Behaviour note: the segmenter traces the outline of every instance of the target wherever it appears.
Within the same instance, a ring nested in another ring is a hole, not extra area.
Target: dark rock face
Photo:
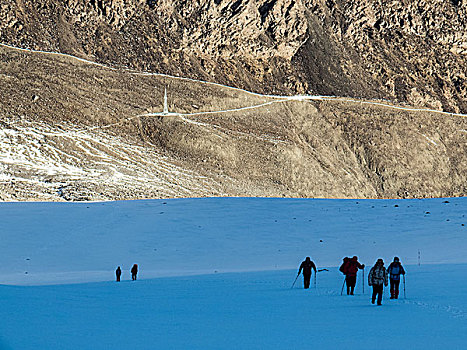
[[[347,1],[339,0],[197,0],[192,1],[172,0],[88,0],[4,0],[0,8],[0,41],[23,47],[64,52],[106,63],[217,82],[265,93],[304,93],[388,99],[396,102],[457,112],[467,112],[467,80],[465,70],[467,59],[467,5],[465,1],[428,0],[413,2],[408,1],[370,0]]]

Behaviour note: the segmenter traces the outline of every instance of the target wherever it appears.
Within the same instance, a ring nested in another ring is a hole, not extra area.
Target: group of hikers
[[[394,259],[387,269],[385,268],[383,259],[377,259],[376,263],[370,270],[368,277],[368,283],[373,289],[372,297],[371,301],[373,305],[376,301],[378,305],[382,305],[382,298],[384,286],[388,286],[388,278],[390,283],[390,291],[391,295],[390,299],[398,299],[399,294],[400,276],[405,275],[405,271],[398,257],[394,257]],[[357,273],[359,269],[364,270],[365,265],[360,263],[357,256],[345,257],[342,264],[339,269],[345,276],[344,284],[347,286],[347,295],[354,295],[354,291],[357,279]],[[317,270],[316,266],[309,256],[307,257],[300,265],[297,278],[303,270],[304,288],[307,289],[310,287],[310,282],[313,269],[316,276]]]
[[[371,304],[374,304],[376,300],[377,305],[382,305],[382,298],[384,286],[388,286],[388,279],[390,283],[390,291],[391,295],[390,299],[398,299],[399,294],[400,276],[405,275],[405,271],[398,257],[394,257],[394,260],[386,270],[383,259],[377,259],[376,263],[370,270],[368,277],[368,283],[373,289]],[[345,276],[344,284],[347,286],[347,295],[354,295],[354,291],[357,279],[357,274],[360,269],[364,271],[365,265],[360,263],[357,256],[345,257],[342,264],[339,269]],[[300,265],[296,280],[301,273],[303,273],[304,287],[307,290],[310,286],[310,282],[312,274],[312,269],[315,273],[315,277],[318,271],[314,262],[308,257]],[[134,264],[130,270],[133,281],[137,279],[138,265]],[[116,270],[116,281],[120,282],[122,271],[119,265]]]
[[[131,269],[130,272],[131,272],[132,280],[136,280],[137,278],[138,269],[138,265],[136,264],[134,264]],[[120,282],[122,271],[120,267],[121,266],[118,266],[115,272],[116,274],[116,281],[119,282]]]

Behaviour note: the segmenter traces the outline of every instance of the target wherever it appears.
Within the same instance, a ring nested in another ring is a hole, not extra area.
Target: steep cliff
[[[0,6],[0,41],[23,47],[64,52],[114,65],[190,77],[232,85],[263,93],[303,93],[388,99],[395,102],[459,112],[467,112],[467,3],[462,0],[433,0],[411,1],[373,0],[195,0],[191,1],[175,0],[4,0]]]

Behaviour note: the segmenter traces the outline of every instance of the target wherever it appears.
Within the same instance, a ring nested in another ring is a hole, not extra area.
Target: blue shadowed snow
[[[466,224],[467,202],[466,198],[446,199],[414,200],[329,200],[238,198],[208,198],[87,203],[0,203],[0,221],[2,236],[0,251],[0,284],[33,284],[102,281],[112,279],[117,264],[123,267],[123,278],[129,278],[129,270],[134,262],[139,264],[142,278],[221,272],[288,269],[296,267],[307,254],[321,266],[337,266],[345,255],[358,255],[363,262],[371,263],[379,257],[388,258],[398,255],[407,264],[417,264],[419,249],[422,263],[467,263],[467,228]]]
[[[337,349],[348,347],[363,349],[464,349],[467,338],[467,271],[466,198],[418,200],[330,200],[239,198],[210,198],[91,203],[0,203],[0,224],[2,235],[0,250],[0,350],[63,349]],[[362,295],[362,272],[358,274],[357,293],[354,297],[340,296],[343,278],[336,268],[345,255],[358,255],[361,262],[367,264],[366,274],[379,256],[385,259],[386,267],[396,254],[407,269],[407,299],[389,300],[386,291],[382,308],[369,304],[370,290],[365,281],[365,295]],[[318,288],[304,291],[300,277],[294,289],[290,289],[300,263],[305,256],[311,256],[320,268],[330,265],[329,272],[318,273]],[[132,263],[138,263],[140,270],[138,282],[128,281]],[[116,265],[122,266],[124,282],[113,282]],[[417,267],[419,250],[422,265]]]
[[[24,287],[0,286],[2,305],[0,316],[0,328],[12,349],[209,349],[303,349],[311,346],[315,349],[339,349],[355,347],[361,349],[408,349],[464,349],[467,336],[467,303],[464,297],[467,293],[467,283],[458,283],[467,279],[466,265],[421,266],[407,266],[407,299],[388,300],[387,291],[381,307],[370,305],[367,286],[365,295],[361,295],[361,272],[355,296],[340,296],[341,278],[336,269],[318,274],[318,289],[290,289],[296,270],[223,274],[199,276],[166,278],[133,282],[107,282],[71,285]]]

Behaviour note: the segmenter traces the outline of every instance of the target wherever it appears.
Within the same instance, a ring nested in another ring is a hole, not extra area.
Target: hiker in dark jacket
[[[131,269],[132,280],[136,280],[137,278],[138,269],[138,265],[136,264],[135,263]]]
[[[312,268],[314,271],[316,275],[316,271],[317,273],[316,267],[313,261],[311,261],[310,257],[306,257],[306,259],[301,263],[297,276],[299,276],[303,269],[304,286],[305,287],[303,288],[308,289],[310,285],[310,281],[312,273]]]
[[[118,266],[115,272],[116,274],[116,281],[118,282],[120,281],[120,277],[122,272],[120,266]]]
[[[382,259],[378,259],[375,265],[372,267],[368,276],[368,284],[373,287],[372,304],[376,303],[375,302],[376,296],[378,297],[377,301],[377,305],[382,305],[382,300],[383,288],[388,285],[388,274],[384,266],[384,263]]]
[[[354,256],[346,262],[345,265],[341,266],[340,270],[344,273],[346,277],[345,281],[347,286],[347,295],[354,295],[354,290],[356,283],[357,277],[357,273],[359,269],[364,269],[365,265],[358,262],[358,256]]]
[[[394,257],[394,261],[390,264],[387,270],[387,271],[389,275],[390,287],[390,291],[391,295],[390,299],[398,299],[399,292],[400,276],[401,274],[405,276],[405,271],[401,263],[400,262],[398,257]]]

